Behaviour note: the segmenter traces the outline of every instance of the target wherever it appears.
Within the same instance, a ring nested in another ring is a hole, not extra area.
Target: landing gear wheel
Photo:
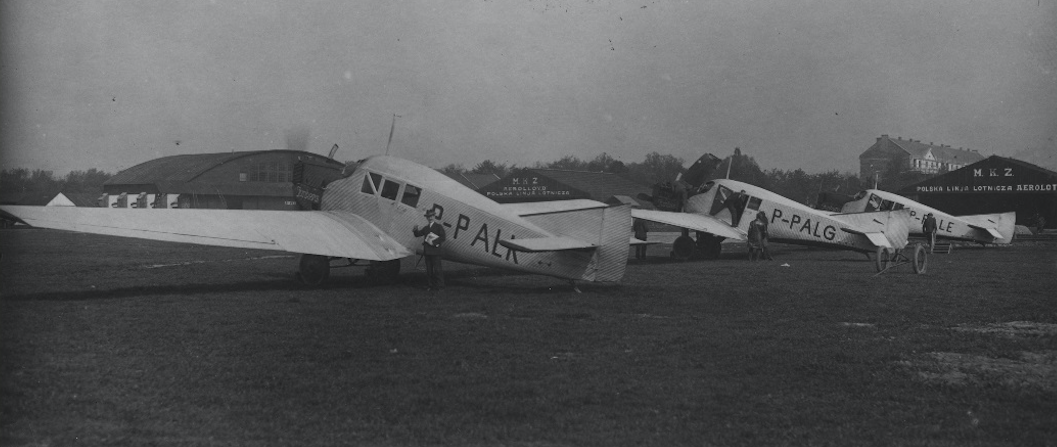
[[[914,249],[913,258],[913,269],[916,274],[923,274],[926,272],[927,264],[927,254],[925,248],[921,244],[917,244]]]
[[[881,272],[887,269],[890,265],[890,256],[891,252],[885,247],[878,247],[875,260],[877,271]]]
[[[301,256],[298,278],[303,284],[310,286],[317,286],[325,282],[329,276],[330,268],[330,261],[329,257],[317,255],[310,255],[306,254]]]
[[[400,260],[393,260],[389,261],[372,261],[364,272],[367,277],[373,281],[388,283],[395,281],[399,274],[401,266]]]
[[[671,256],[676,259],[681,260],[687,260],[693,255],[695,248],[695,242],[691,237],[684,235],[680,236],[673,242]]]

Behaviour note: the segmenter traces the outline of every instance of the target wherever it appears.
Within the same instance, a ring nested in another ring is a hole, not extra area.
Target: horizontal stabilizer
[[[645,220],[712,234],[716,236],[738,240],[746,240],[747,235],[743,232],[718,219],[702,214],[636,209],[632,209],[632,217]]]
[[[968,226],[974,229],[985,232],[989,234],[996,239],[1002,239],[1003,237],[1001,233],[995,228],[991,227],[982,227],[977,225],[969,224]]]
[[[533,238],[503,240],[499,241],[499,245],[515,250],[525,252],[548,252],[570,250],[579,250],[592,249],[597,247],[597,245],[585,242],[575,238],[560,236],[553,237]]]
[[[893,248],[885,234],[881,232],[864,232],[844,227],[842,230],[849,233],[865,236],[873,244],[878,247]]]

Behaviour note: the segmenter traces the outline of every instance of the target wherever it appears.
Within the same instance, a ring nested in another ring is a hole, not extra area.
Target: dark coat
[[[417,237],[423,237],[423,255],[441,255],[443,252],[442,245],[446,240],[446,234],[443,226],[437,221],[418,230],[413,230],[413,234]],[[426,242],[426,236],[431,233],[437,235],[437,237],[432,243]]]
[[[633,230],[635,238],[642,240],[646,240],[648,233],[649,228],[647,224],[644,220],[640,219],[634,219],[633,226]]]
[[[937,228],[937,224],[936,219],[932,216],[928,216],[923,220],[922,229],[923,233],[929,234],[935,232]]]

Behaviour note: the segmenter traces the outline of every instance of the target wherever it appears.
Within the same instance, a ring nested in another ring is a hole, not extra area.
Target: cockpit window
[[[375,194],[378,189],[380,185],[382,180],[382,176],[378,174],[374,173],[368,173],[364,178],[364,182],[360,191],[367,194]]]
[[[888,200],[882,200],[882,202],[880,208],[881,211],[888,211],[892,209],[893,203],[892,201]]]
[[[882,200],[877,195],[871,194],[865,210],[867,212],[877,211],[880,208]]]
[[[405,190],[400,202],[411,207],[416,207],[418,202],[421,195],[421,189],[415,186],[407,184]]]
[[[851,199],[854,200],[859,200],[865,197],[867,193],[868,192],[864,190],[859,192]]]
[[[401,184],[390,180],[386,179],[383,184],[381,191],[381,197],[392,200],[396,200],[398,194],[400,189]]]

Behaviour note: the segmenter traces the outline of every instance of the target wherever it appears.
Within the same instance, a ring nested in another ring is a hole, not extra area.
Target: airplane
[[[425,211],[432,210],[447,230],[443,259],[457,262],[568,279],[576,291],[576,281],[619,281],[625,272],[632,224],[629,206],[614,206],[588,199],[514,204],[500,204],[423,165],[387,155],[376,155],[363,160],[351,174],[327,184],[318,210],[294,211],[265,210],[157,209],[150,210],[65,207],[0,206],[0,210],[32,226],[71,231],[205,245],[281,251],[300,254],[298,280],[309,286],[324,284],[335,261],[366,267],[366,275],[374,279],[393,280],[400,272],[400,259],[422,252],[422,240],[412,235],[412,227],[423,224]]]
[[[1007,244],[1012,241],[1016,217],[1016,212],[989,214],[954,216],[936,209],[896,194],[875,189],[868,189],[859,192],[841,206],[841,213],[853,213],[907,209],[913,222],[910,229],[911,236],[924,236],[921,225],[926,214],[932,213],[937,221],[937,238],[976,242],[982,244],[994,243],[999,244]]]
[[[867,253],[876,253],[879,259],[887,259],[907,246],[910,218],[909,210],[889,210],[864,213],[838,214],[824,213],[760,187],[729,179],[717,179],[705,182],[701,173],[715,167],[719,159],[707,153],[688,170],[687,179],[677,178],[677,186],[655,188],[653,197],[640,197],[652,200],[659,210],[632,209],[632,217],[683,228],[683,234],[673,242],[672,258],[685,260],[699,252],[710,258],[718,257],[722,251],[721,242],[727,238],[745,242],[749,224],[761,210],[767,214],[769,239],[773,242],[837,248]],[[736,193],[742,193],[742,199],[738,205],[728,207],[728,199]],[[733,218],[734,211],[743,215],[737,222]],[[690,237],[689,231],[696,231],[696,240]]]

